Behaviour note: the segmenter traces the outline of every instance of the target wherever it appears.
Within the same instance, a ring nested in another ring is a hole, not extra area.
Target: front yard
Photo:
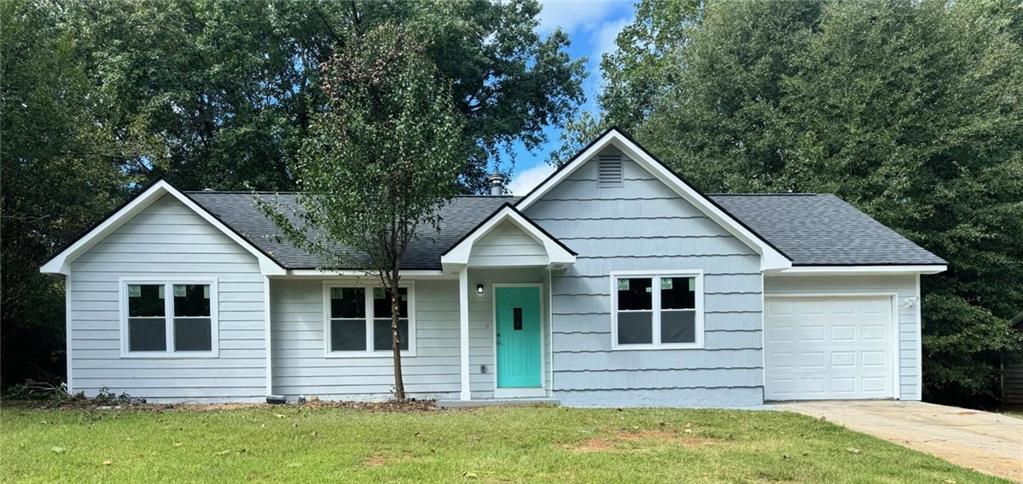
[[[580,482],[607,481],[774,481],[1001,482],[994,479],[898,446],[821,421],[790,413],[766,411],[565,409],[552,407],[402,412],[389,413],[329,407],[260,407],[226,410],[34,410],[6,407],[0,415],[0,481],[76,482],[161,481],[451,481],[455,480]]]

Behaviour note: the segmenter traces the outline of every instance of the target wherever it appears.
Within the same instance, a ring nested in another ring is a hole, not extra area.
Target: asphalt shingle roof
[[[202,191],[185,193],[193,200],[262,250],[286,269],[312,269],[321,265],[320,259],[288,242],[274,222],[265,216],[255,202],[255,195],[248,193]],[[417,270],[441,269],[440,256],[465,235],[506,202],[514,202],[516,198],[508,196],[461,196],[441,208],[439,230],[428,227],[418,230],[416,238],[409,245],[402,263],[402,269]],[[278,203],[283,214],[291,214],[298,206],[297,195],[292,193],[260,194],[263,199],[272,203]],[[358,255],[353,254],[355,260],[359,260]]]
[[[943,260],[922,248],[833,195],[800,194],[720,194],[710,198],[790,258],[794,265],[872,265],[905,264],[910,265],[945,264]],[[286,269],[317,268],[321,263],[319,258],[296,247],[283,238],[275,224],[259,210],[251,193],[201,191],[185,193],[193,200],[269,255]],[[440,231],[425,227],[410,245],[401,265],[403,269],[441,269],[440,256],[506,202],[516,202],[519,198],[506,196],[458,196],[440,210]],[[285,214],[297,208],[297,195],[284,192],[279,195],[263,194],[266,200],[278,200]]]
[[[717,194],[709,197],[788,256],[797,265],[917,265],[946,264],[944,260],[929,252],[835,196],[828,194]]]

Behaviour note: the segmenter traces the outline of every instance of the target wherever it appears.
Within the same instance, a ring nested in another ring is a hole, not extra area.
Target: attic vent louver
[[[600,154],[598,160],[598,187],[618,187],[622,186],[623,177],[622,156],[619,152],[614,154]]]

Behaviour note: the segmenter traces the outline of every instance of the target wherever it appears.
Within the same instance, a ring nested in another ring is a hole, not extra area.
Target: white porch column
[[[461,383],[460,400],[471,400],[470,384],[469,357],[470,338],[469,333],[469,313],[468,306],[469,288],[467,271],[467,267],[463,267],[459,273],[459,307],[460,329],[460,379]]]

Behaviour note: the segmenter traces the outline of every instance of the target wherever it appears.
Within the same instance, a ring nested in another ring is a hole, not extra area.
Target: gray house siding
[[[74,389],[93,397],[103,388],[152,401],[259,401],[266,397],[263,281],[256,258],[171,196],[164,196],[98,243],[72,263],[70,276],[71,378]],[[120,351],[120,323],[119,278],[216,279],[218,283],[219,356],[212,358],[122,358]]]
[[[921,400],[921,362],[920,358],[921,332],[918,321],[920,294],[917,294],[916,275],[894,275],[892,276],[811,276],[789,277],[766,277],[766,296],[786,294],[842,294],[889,293],[897,294],[898,304],[898,351],[899,380],[898,384],[900,400]],[[909,298],[917,298],[910,304]]]
[[[552,276],[554,396],[568,406],[756,406],[763,402],[762,291],[759,256],[633,161],[624,158],[622,185],[611,188],[598,186],[596,163],[588,162],[525,211],[526,215],[579,254],[575,265]],[[610,272],[625,270],[673,270],[700,269],[704,272],[705,345],[704,349],[666,350],[612,350]]]

